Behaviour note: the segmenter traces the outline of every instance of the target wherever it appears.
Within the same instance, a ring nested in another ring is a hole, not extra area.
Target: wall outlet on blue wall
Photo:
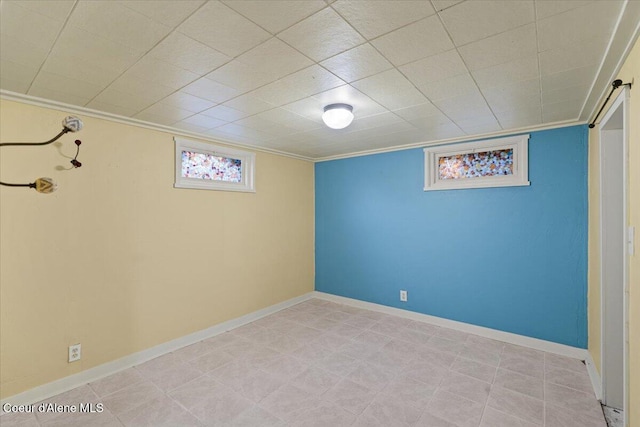
[[[405,302],[407,302],[407,291],[405,290],[400,290],[400,301]]]

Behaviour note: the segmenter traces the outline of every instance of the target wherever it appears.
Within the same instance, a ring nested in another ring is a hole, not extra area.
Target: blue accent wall
[[[316,290],[583,348],[587,345],[587,132],[586,125],[531,132],[529,143],[529,186],[423,192],[424,157],[422,148],[317,163],[315,167],[316,257]],[[399,289],[408,290],[408,303],[399,302]]]

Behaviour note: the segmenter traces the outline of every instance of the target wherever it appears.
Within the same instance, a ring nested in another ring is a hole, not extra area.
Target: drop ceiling
[[[375,150],[589,121],[638,32],[640,1],[608,1],[549,0],[491,1],[472,0],[392,1],[315,0],[297,1],[191,1],[1,0],[0,87],[4,96],[26,95],[159,125],[208,139],[258,147],[312,159],[321,159]],[[356,119],[344,130],[332,130],[322,124],[323,106],[334,103],[351,103]]]

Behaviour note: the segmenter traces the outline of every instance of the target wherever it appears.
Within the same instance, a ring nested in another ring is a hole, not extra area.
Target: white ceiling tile
[[[457,125],[452,123],[450,124],[444,124],[434,127],[424,129],[423,137],[422,141],[432,141],[443,140],[460,137],[465,135],[465,132],[460,129]]]
[[[149,113],[149,112],[144,111],[136,114],[133,118],[154,124],[157,124],[167,126],[172,126],[176,121],[175,119],[169,116],[158,115]]]
[[[499,129],[499,125],[493,113],[488,115],[480,115],[465,119],[456,121],[456,125],[457,125],[466,132],[470,128],[477,128],[482,127],[497,126]]]
[[[171,31],[171,27],[159,23],[141,14],[118,3],[101,1],[79,1],[76,6],[68,21],[67,26],[78,28],[128,47],[142,53],[150,49]]]
[[[392,69],[352,83],[353,86],[386,108],[392,110],[414,105],[423,104],[428,101],[423,94],[396,69]]]
[[[76,80],[43,71],[38,73],[38,74],[32,84],[32,88],[41,88],[65,92],[76,97],[86,99],[92,99],[102,90],[102,86]]]
[[[536,13],[538,20],[570,10],[594,3],[596,0],[535,0]]]
[[[537,53],[536,38],[536,29],[534,24],[530,24],[475,42],[466,45],[459,48],[459,52],[470,70],[474,71],[480,69],[513,61],[521,57],[530,57]]]
[[[552,49],[539,54],[541,75],[543,76],[558,73],[577,68],[583,68],[598,65],[602,58],[602,54],[606,46],[606,40],[601,40],[593,39],[572,46],[561,48]]]
[[[466,127],[462,128],[464,132],[468,135],[473,135],[471,136],[479,135],[496,132],[503,130],[503,129],[497,121],[496,124],[491,124],[481,125],[473,127]]]
[[[507,4],[501,0],[485,0],[481,1],[466,1],[440,12],[440,16],[446,28],[453,39],[456,46],[460,46],[534,22],[535,17],[533,0],[512,1]]]
[[[48,54],[48,50],[28,43],[19,38],[4,34],[2,34],[0,38],[0,48],[1,56],[3,61],[10,61],[14,63],[19,64],[25,67],[38,69],[42,65]]]
[[[0,81],[5,82],[10,81],[12,88],[8,88],[3,82],[0,86],[3,89],[9,90],[17,92],[26,93],[27,90],[38,72],[38,68],[34,67],[31,67],[5,60],[0,60]]]
[[[541,96],[539,93],[531,95],[527,95],[518,93],[506,93],[504,97],[492,96],[487,96],[487,101],[494,114],[501,114],[507,112],[524,111],[528,112],[533,111],[539,111],[541,108]]]
[[[208,130],[206,127],[199,126],[192,123],[187,122],[183,120],[184,121],[179,121],[172,124],[171,126],[180,129],[191,132],[198,133],[203,133]]]
[[[275,136],[282,136],[289,135],[297,131],[280,124],[274,123],[263,118],[255,116],[251,116],[234,122],[235,124],[243,126],[269,134]]]
[[[269,38],[270,34],[255,24],[225,5],[217,1],[210,1],[178,27],[179,31],[227,55],[234,57],[254,47]]]
[[[541,79],[542,89],[548,91],[559,89],[576,85],[583,85],[592,83],[598,70],[598,65],[594,64],[586,67],[572,69],[553,74],[543,75]]]
[[[16,3],[21,7],[44,16],[61,22],[65,21],[71,11],[76,0],[33,0],[23,1],[25,0],[11,1],[3,0],[3,4],[12,3]],[[3,14],[5,11],[3,8]]]
[[[313,121],[298,115],[282,108],[278,108],[270,110],[258,114],[254,117],[259,117],[272,122],[278,123],[300,132],[307,131],[320,128],[324,125],[317,121]]]
[[[480,89],[484,89],[507,84],[539,78],[538,59],[536,54],[531,56],[517,59],[517,60],[474,71],[472,74]]]
[[[495,132],[503,130],[500,124],[495,119],[495,123],[488,123],[475,126],[463,126],[459,124],[457,125],[468,135],[482,135],[482,134]]]
[[[193,115],[193,112],[178,108],[165,104],[160,103],[156,103],[134,116],[143,120],[146,120],[142,117],[155,116],[162,117],[166,119],[165,123],[168,121],[173,121],[170,123],[174,123],[181,120]]]
[[[313,65],[313,66],[306,68],[281,79],[280,81],[290,87],[294,88],[298,91],[303,93],[307,96],[312,95],[344,85],[345,82],[328,71],[318,65]]]
[[[174,32],[163,40],[149,52],[149,56],[159,59],[200,75],[203,75],[231,60],[231,58],[209,47],[178,32]]]
[[[582,106],[588,92],[590,85],[581,85],[566,87],[560,89],[547,91],[542,91],[542,101],[543,105],[558,103],[560,102],[574,100],[576,105]]]
[[[3,1],[1,5],[2,9],[0,16],[0,31],[3,36],[8,35],[40,48],[48,51],[53,44],[64,22],[47,17],[41,14],[22,7],[23,2]]]
[[[365,41],[350,25],[331,8],[325,8],[288,29],[279,34],[278,37],[303,53],[316,61],[320,61],[349,49],[358,45]]]
[[[127,117],[131,117],[135,115],[139,110],[134,109],[116,105],[114,105],[103,102],[97,101],[95,98],[85,106],[88,108],[93,109],[99,111]]]
[[[89,102],[91,98],[79,97],[66,92],[48,88],[42,87],[33,87],[33,86],[29,89],[28,94],[34,96],[79,106],[83,106]]]
[[[560,47],[570,46],[595,37],[602,38],[608,38],[614,29],[620,9],[611,3],[600,1],[540,20],[537,24],[538,43],[539,51],[542,52]]]
[[[397,125],[406,127],[407,123],[402,119],[396,115],[390,112],[381,113],[360,118],[354,120],[350,126],[345,129],[346,133],[356,132],[368,129],[372,129],[386,126]]]
[[[372,43],[385,57],[395,65],[398,66],[452,49],[454,46],[436,14],[434,15],[373,40]]]
[[[338,0],[331,6],[367,39],[372,39],[406,25],[426,17],[433,15],[435,11],[429,2],[403,1],[398,0],[391,2],[359,0]]]
[[[465,0],[431,0],[431,2],[437,12],[439,12],[443,10],[453,6]]]
[[[243,112],[227,106],[223,105],[219,105],[199,113],[205,116],[210,117],[229,122],[232,122],[241,119],[250,115],[249,113]]]
[[[465,73],[441,80],[420,85],[418,85],[419,88],[432,102],[438,100],[457,97],[472,93],[476,93],[478,90],[476,84],[469,73]]]
[[[103,91],[92,100],[98,103],[106,104],[127,109],[128,110],[133,110],[134,114],[154,104],[158,100],[156,97],[142,96],[138,93],[134,93],[129,91],[124,91],[118,90],[112,87],[109,87]]]
[[[479,91],[461,96],[434,101],[434,104],[443,112],[454,121],[458,120],[462,120],[474,117],[478,115],[488,115],[492,114],[485,100],[482,96]]]
[[[224,1],[227,5],[267,30],[275,34],[289,27],[327,6],[322,0],[307,0],[303,1],[295,0],[286,1],[274,0],[265,1],[261,0],[246,0],[242,1]]]
[[[504,129],[515,129],[528,127],[535,126],[542,124],[542,119],[541,108],[539,113],[528,116],[524,115],[520,116],[516,116],[510,115],[502,117],[498,117],[499,121],[501,125]]]
[[[406,108],[398,109],[393,111],[395,114],[408,121],[439,114],[441,113],[432,103],[428,102],[423,104],[413,106]]]
[[[274,108],[274,105],[270,104],[259,99],[254,96],[247,94],[245,94],[224,103],[223,105],[249,114],[254,114]]]
[[[271,138],[270,134],[262,132],[243,126],[238,125],[234,123],[231,123],[214,129],[213,131],[216,132],[226,133],[234,136],[238,136],[255,140],[254,143],[258,142],[261,140],[267,140]]]
[[[206,75],[206,78],[242,92],[246,92],[276,80],[273,76],[256,70],[251,66],[235,60],[226,64]]]
[[[542,108],[542,114],[545,123],[560,121],[571,120],[575,120],[578,118],[582,104],[571,100],[552,104],[545,104]]]
[[[161,100],[159,103],[195,113],[203,111],[215,106],[216,103],[182,92],[178,91]]]
[[[181,121],[187,123],[201,127],[207,130],[221,126],[228,123],[226,121],[203,115],[204,114],[196,114]]]
[[[130,0],[128,1],[119,1],[124,6],[134,10],[146,16],[159,23],[173,27],[179,24],[205,2],[205,0],[156,0],[152,1],[146,0]]]
[[[321,65],[345,81],[350,82],[364,78],[387,70],[394,67],[391,63],[368,43],[366,43],[328,59],[322,62]]]
[[[245,64],[250,66],[255,70],[277,78],[283,77],[294,72],[312,65],[312,61],[279,39],[272,38],[238,57],[237,60]]]
[[[388,111],[369,97],[363,94],[349,85],[344,85],[316,95],[313,98],[318,100],[320,113],[315,117],[321,117],[325,106],[334,103],[345,103],[353,106],[353,113],[358,118],[381,113]]]
[[[426,116],[418,117],[409,121],[409,123],[421,129],[432,129],[444,127],[452,127],[456,125],[446,116],[442,113],[438,111],[436,114]]]
[[[43,65],[41,70],[57,74],[66,76],[70,78],[100,85],[105,87],[119,76],[120,72],[110,69],[106,69],[92,64],[92,63],[65,56],[51,54],[47,59]]]
[[[499,111],[516,110],[526,105],[541,105],[540,84],[539,79],[532,79],[518,83],[492,87],[492,88],[482,90],[484,97],[494,112]]]
[[[205,77],[203,77],[193,82],[181,89],[180,91],[205,99],[218,103],[226,101],[240,94],[238,90],[226,86],[220,83],[218,83]]]
[[[166,62],[146,56],[141,59],[127,71],[125,75],[128,75],[143,78],[161,85],[173,88],[178,89],[194,81],[201,76],[180,68]]]
[[[127,46],[104,38],[80,29],[67,26],[62,32],[57,42],[53,48],[50,57],[59,57],[74,63],[81,61],[91,66],[115,72],[119,74],[123,72],[130,67],[140,58],[141,54]]]
[[[118,92],[118,94],[114,94],[113,97],[120,96],[121,93],[125,93],[134,98],[138,98],[144,103],[148,103],[147,106],[161,100],[175,91],[175,89],[170,87],[159,84],[144,78],[125,74],[116,79],[105,91],[113,90]],[[113,100],[104,100],[104,102],[110,103],[115,105],[119,105]]]
[[[454,77],[463,74],[467,74],[468,71],[458,52],[455,49],[420,60],[399,67],[400,71],[406,75],[411,81],[419,87],[430,85],[438,81]]]
[[[288,85],[279,80],[266,85],[249,93],[249,94],[258,98],[275,106],[279,106],[293,102],[303,98],[308,95]]]

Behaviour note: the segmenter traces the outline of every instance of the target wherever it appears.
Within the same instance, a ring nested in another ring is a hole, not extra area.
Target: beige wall
[[[1,188],[0,328],[1,394],[3,398],[300,295],[313,290],[314,266],[313,163],[270,154],[256,153],[256,194],[172,188],[174,177],[174,145],[170,134],[83,116],[86,128],[78,134],[65,134],[59,146],[2,149],[1,174],[3,181],[29,182],[40,176],[51,176],[60,184],[57,193],[42,195],[30,189]],[[47,140],[61,129],[62,112],[3,100],[0,105],[1,141]],[[75,170],[58,170],[70,166],[68,156],[74,156],[76,137],[83,141],[79,158],[84,166]],[[82,360],[71,365],[66,362],[68,345],[82,343]]]
[[[640,119],[640,65],[640,42],[637,42],[617,77],[625,83],[636,80],[630,95],[629,182],[629,223],[636,227],[635,255],[630,258],[629,326],[630,346],[628,355],[630,363],[629,395],[630,409],[629,414],[631,426],[640,426],[640,237]],[[600,368],[601,334],[600,326],[601,318],[600,308],[601,300],[600,294],[599,207],[599,145],[598,136],[599,128],[597,125],[589,134],[589,263],[588,283],[589,350],[599,370]]]

